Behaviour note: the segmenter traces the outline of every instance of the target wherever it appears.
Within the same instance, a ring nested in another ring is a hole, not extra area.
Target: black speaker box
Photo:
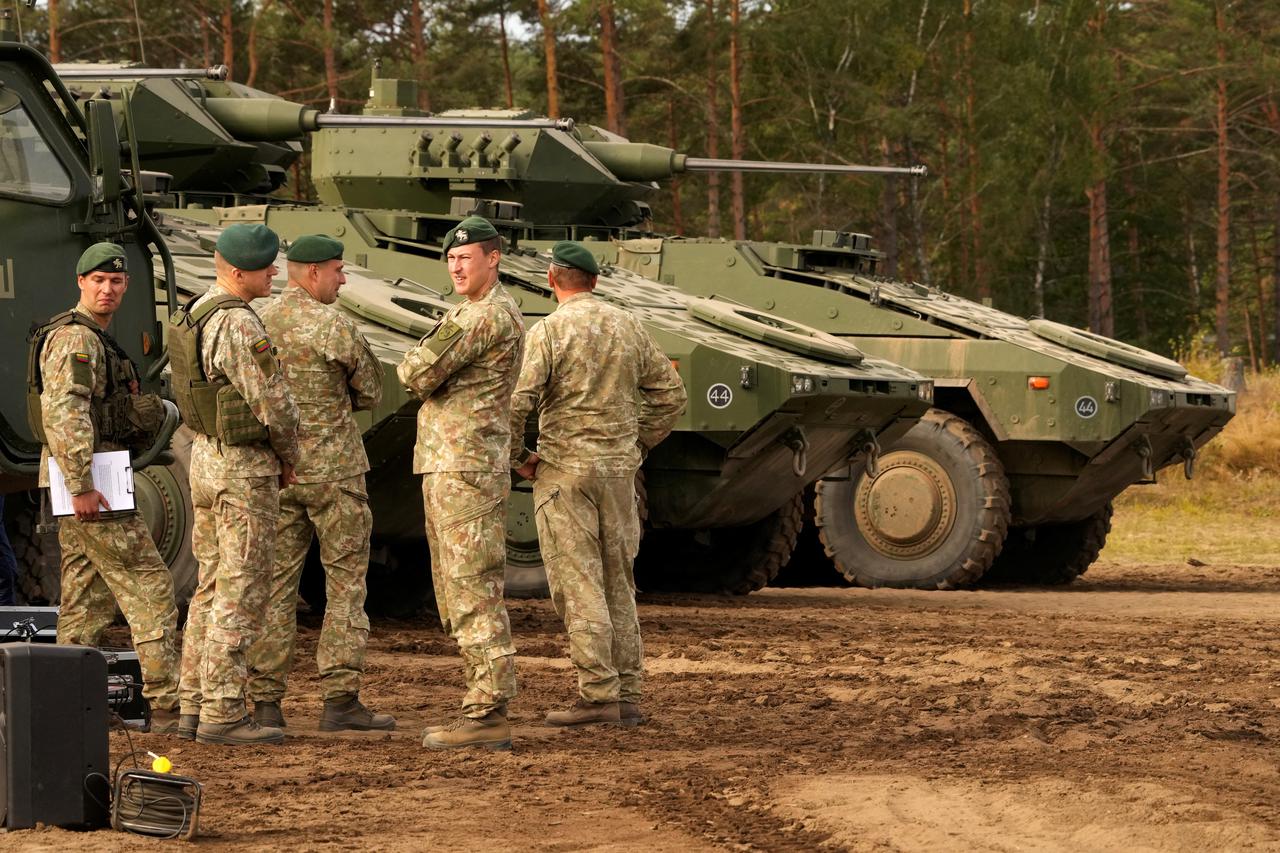
[[[102,827],[108,823],[109,782],[107,684],[107,663],[101,651],[81,646],[16,643],[0,644],[0,822],[9,829],[31,828],[36,824],[85,829]]]

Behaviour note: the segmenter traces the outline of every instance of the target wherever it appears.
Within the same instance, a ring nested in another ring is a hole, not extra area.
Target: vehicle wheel
[[[135,478],[135,490],[138,509],[150,531],[161,557],[171,570],[177,603],[181,607],[188,602],[197,585],[198,567],[191,545],[194,518],[189,480],[193,432],[184,425],[174,435],[170,448],[174,461],[166,466],[153,465],[140,471]]]
[[[815,521],[815,508],[816,492],[812,485],[804,490],[802,519],[803,525],[791,558],[768,585],[777,587],[849,587],[849,583],[826,554]]]
[[[860,586],[932,589],[951,589],[972,585],[989,568],[1005,542],[1010,515],[1010,486],[993,448],[975,428],[960,417],[932,408],[904,437],[880,455],[878,476],[871,480],[864,471],[856,480],[819,481],[816,492],[816,522],[824,549],[847,579]]]
[[[56,533],[38,533],[39,509],[39,491],[32,491],[7,494],[5,500],[4,524],[16,558],[18,575],[16,597],[19,602],[34,606],[57,604],[60,598],[59,548]]]
[[[1111,528],[1113,506],[1109,501],[1104,507],[1085,519],[1072,522],[1011,529],[1003,550],[983,580],[996,584],[1062,585],[1070,583],[1085,572],[1097,560]]]
[[[727,593],[742,595],[761,589],[771,581],[792,556],[802,525],[803,495],[798,493],[780,509],[753,524],[737,527],[700,530],[651,530],[647,532],[636,561],[637,584],[647,591]]]

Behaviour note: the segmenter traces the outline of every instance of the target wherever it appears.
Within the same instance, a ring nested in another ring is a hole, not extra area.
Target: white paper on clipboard
[[[128,450],[94,452],[91,467],[94,486],[104,496],[112,511],[135,510],[135,501],[132,464]],[[74,514],[70,494],[63,475],[54,458],[48,458],[51,507],[54,516],[69,516]]]

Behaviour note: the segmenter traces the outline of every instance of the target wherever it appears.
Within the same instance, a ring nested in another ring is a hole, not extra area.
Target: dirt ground
[[[641,613],[648,654],[648,725],[637,729],[550,730],[539,726],[542,713],[574,698],[561,627],[548,602],[517,602],[512,607],[522,693],[512,708],[516,745],[512,753],[435,753],[420,748],[420,728],[449,714],[460,695],[460,670],[451,645],[432,621],[375,623],[365,699],[400,720],[395,733],[323,735],[316,730],[315,628],[304,629],[301,660],[285,705],[289,737],[282,747],[232,749],[135,734],[135,745],[169,755],[177,772],[200,778],[206,789],[199,845],[205,849],[380,850],[749,850],[1280,850],[1280,568],[1116,564],[1103,561],[1070,588],[1049,591],[1012,588],[950,593],[844,589],[772,589],[738,599],[679,596],[645,598]],[[175,844],[102,831],[84,834],[47,829],[0,835],[0,849],[115,851]],[[111,735],[116,755],[129,749],[123,735]]]

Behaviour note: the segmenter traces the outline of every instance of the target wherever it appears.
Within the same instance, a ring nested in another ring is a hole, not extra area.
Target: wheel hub
[[[135,495],[137,508],[157,545],[157,549],[166,565],[171,565],[177,557],[182,545],[185,521],[185,510],[181,487],[168,467],[151,466],[138,472],[135,478]]]
[[[533,504],[532,493],[513,489],[507,510],[505,546],[508,563],[520,566],[542,566],[543,561],[539,545]]]
[[[950,533],[955,520],[956,497],[953,483],[943,468],[933,459],[913,451],[899,451],[882,456],[880,475],[873,480],[865,477],[860,481],[854,503],[857,525],[870,545],[884,555],[903,560],[922,558],[937,549]]]

